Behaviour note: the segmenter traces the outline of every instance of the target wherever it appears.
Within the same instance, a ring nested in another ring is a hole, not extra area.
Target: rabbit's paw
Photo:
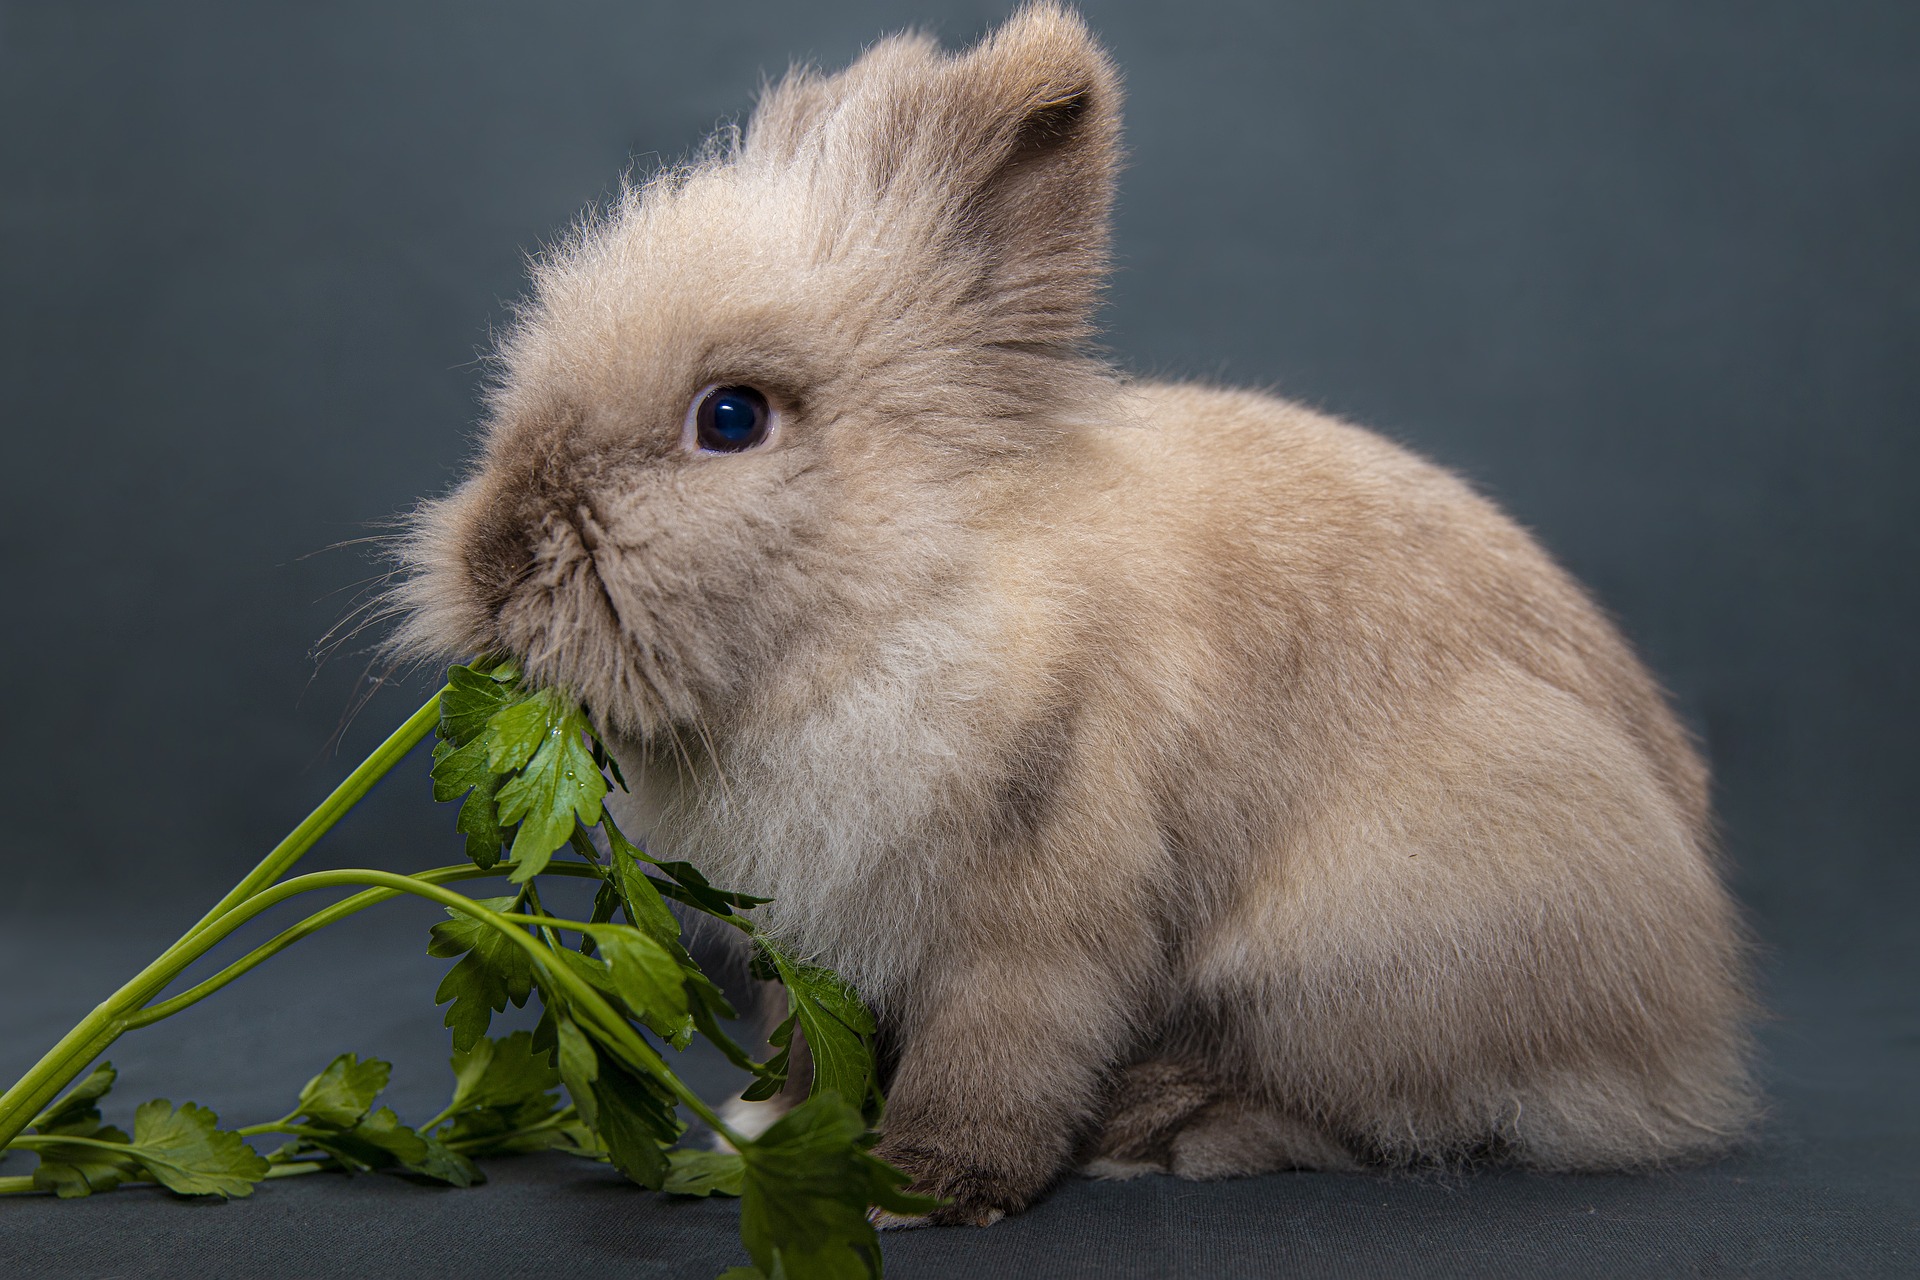
[[[903,1171],[913,1179],[906,1189],[909,1194],[939,1198],[948,1202],[924,1215],[906,1216],[875,1208],[869,1217],[882,1230],[955,1225],[988,1226],[1025,1208],[1047,1181],[1046,1171],[992,1168],[962,1156],[953,1156],[924,1143],[882,1141],[872,1153]]]

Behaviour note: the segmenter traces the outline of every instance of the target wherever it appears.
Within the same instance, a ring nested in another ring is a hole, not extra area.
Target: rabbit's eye
[[[693,413],[693,437],[698,449],[713,452],[737,452],[753,447],[766,439],[772,425],[773,414],[767,398],[755,388],[741,385],[713,386],[703,391],[696,400]]]

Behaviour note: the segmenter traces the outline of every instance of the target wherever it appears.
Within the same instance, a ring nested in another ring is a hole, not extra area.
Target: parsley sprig
[[[463,1187],[485,1180],[478,1159],[548,1149],[608,1161],[639,1185],[672,1194],[738,1196],[748,1265],[728,1271],[728,1280],[878,1277],[881,1257],[868,1212],[923,1213],[935,1203],[903,1193],[906,1176],[868,1153],[880,1101],[873,1068],[873,1015],[836,974],[786,953],[757,931],[748,914],[766,900],[712,886],[692,864],[658,858],[620,830],[603,801],[624,780],[584,710],[556,690],[527,687],[510,661],[451,667],[446,684],[186,934],[75,1027],[0,1099],[0,1152],[25,1151],[39,1160],[32,1175],[0,1177],[0,1193],[40,1191],[71,1198],[147,1181],[183,1195],[245,1196],[266,1179],[320,1172],[387,1172]],[[208,1108],[156,1099],[136,1108],[131,1134],[104,1122],[100,1106],[117,1077],[100,1055],[123,1033],[182,1011],[317,930],[402,893],[437,901],[450,918],[433,928],[428,953],[454,961],[436,994],[452,1037],[454,1094],[443,1112],[411,1128],[379,1102],[391,1065],[342,1053],[308,1082],[285,1117],[228,1130]],[[409,874],[354,868],[287,877],[294,865],[376,782],[430,734],[436,736],[432,781],[437,800],[462,800],[456,823],[470,861]],[[671,902],[731,925],[752,939],[756,973],[786,986],[790,1014],[771,1038],[777,1054],[759,1062],[721,1026],[735,1011],[687,952]],[[701,1035],[754,1078],[748,1098],[772,1097],[784,1084],[795,1027],[810,1046],[814,1069],[810,1096],[755,1139],[736,1132],[674,1073],[666,1055]],[[256,916],[307,892],[353,890],[173,997],[160,995],[231,933]],[[556,917],[541,902],[541,878],[584,878],[598,882],[589,920]],[[534,999],[542,1009],[535,1030],[490,1038],[492,1015]],[[508,894],[473,898],[446,886],[475,878],[505,878]],[[722,1150],[686,1144],[686,1112],[720,1137]],[[246,1140],[271,1136],[285,1140],[265,1156]]]

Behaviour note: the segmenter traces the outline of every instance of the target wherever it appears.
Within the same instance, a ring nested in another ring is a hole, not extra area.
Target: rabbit
[[[789,950],[841,972],[876,1010],[887,1098],[876,1151],[945,1203],[924,1221],[984,1225],[1025,1208],[1068,1171],[1212,1179],[1270,1171],[1508,1162],[1543,1170],[1638,1170],[1713,1155],[1740,1141],[1753,1119],[1749,935],[1723,881],[1703,760],[1654,681],[1596,605],[1529,535],[1456,476],[1371,432],[1266,393],[1125,377],[1093,348],[1120,150],[1120,75],[1075,12],[1037,2],[961,53],[913,33],[884,39],[836,76],[801,67],[767,89],[745,128],[621,195],[533,263],[531,291],[502,340],[477,462],[451,493],[419,507],[406,540],[400,647],[423,656],[502,650],[590,706],[633,790],[613,802],[618,820],[727,885],[770,897],[761,926]]]

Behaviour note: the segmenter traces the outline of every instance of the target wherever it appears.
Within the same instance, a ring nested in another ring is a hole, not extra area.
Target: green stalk
[[[22,1079],[0,1097],[0,1151],[10,1145],[40,1111],[127,1028],[113,997],[95,1008],[84,1020],[61,1039]]]
[[[275,881],[439,723],[438,692],[392,734],[240,882],[185,935],[85,1017],[0,1098],[0,1150],[4,1149],[58,1093],[133,1024],[131,1018],[207,948],[192,949],[196,941],[238,906]]]
[[[501,1133],[488,1134],[467,1139],[450,1141],[446,1145],[451,1149],[461,1153],[518,1137],[558,1129],[578,1119],[576,1108],[568,1106],[536,1124],[521,1127]],[[416,1131],[426,1133],[433,1125],[423,1125]]]
[[[290,1119],[248,1126],[234,1131],[243,1137],[262,1136],[268,1134],[283,1134],[306,1137],[318,1137],[322,1138],[334,1136],[333,1130],[299,1124]]]
[[[549,962],[553,952],[501,914],[485,909],[466,897],[392,873],[373,871],[321,872],[291,880],[251,900],[240,910],[251,912],[255,902],[303,882],[353,883],[383,886],[425,897],[488,924],[508,937],[528,955],[547,980],[547,989],[563,991],[570,1005],[603,1034],[598,1038],[629,1066],[661,1080],[684,1105],[721,1136],[738,1147],[748,1140],[731,1130],[709,1106],[674,1074],[660,1055],[597,991],[567,968]]]
[[[518,922],[532,924],[539,928],[551,948],[558,950],[564,945],[551,925],[562,923],[547,916],[533,879],[531,877],[522,887],[522,895],[533,910],[533,918],[525,917],[515,917]]]
[[[747,1140],[727,1127],[718,1115],[671,1071],[662,1057],[599,993],[569,969],[551,962],[552,951],[510,920],[463,895],[396,873],[364,869],[344,869],[311,873],[278,883],[253,895],[178,944],[185,967],[253,917],[305,892],[351,885],[373,887],[422,897],[482,922],[502,933],[525,951],[545,979],[548,990],[559,990],[576,1013],[599,1033],[597,1038],[628,1066],[658,1079],[692,1112],[730,1142],[741,1145]]]
[[[438,692],[400,726],[238,884],[194,926],[202,927],[276,880],[297,861],[388,772],[417,745],[432,733],[440,719]]]
[[[169,1017],[204,999],[294,943],[327,926],[378,903],[400,896],[394,890],[369,888],[304,919],[194,987],[159,1004],[150,1005],[126,1019],[128,1029],[142,1027]],[[486,871],[467,863],[408,874],[410,878],[429,884],[506,876],[515,866],[509,859]],[[549,865],[544,874],[556,874],[598,879],[599,873],[593,868],[566,863]]]
[[[330,1167],[326,1164],[314,1161],[300,1161],[273,1165],[264,1176],[268,1179],[296,1176],[324,1171]]]
[[[275,1121],[246,1126],[234,1131],[243,1137],[257,1136],[282,1131],[283,1127],[297,1121],[300,1112],[296,1110]]]
[[[111,1151],[123,1154],[141,1149],[130,1144],[76,1136],[24,1134],[15,1138],[10,1146],[17,1150],[32,1150],[65,1145],[74,1145]]]

